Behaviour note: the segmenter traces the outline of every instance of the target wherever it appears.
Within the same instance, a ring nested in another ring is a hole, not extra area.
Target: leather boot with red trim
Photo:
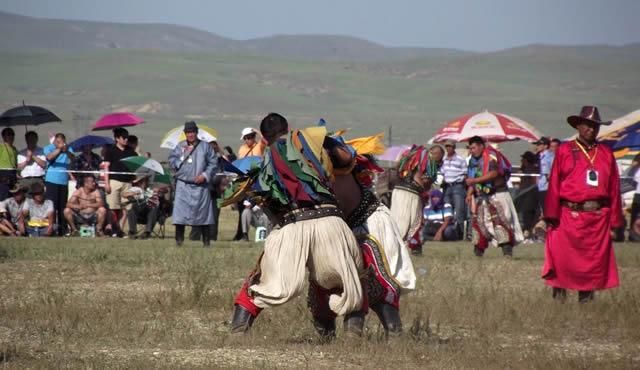
[[[254,320],[254,316],[250,312],[240,305],[236,304],[234,307],[234,311],[230,330],[231,334],[235,334],[240,335],[247,333],[251,326]]]

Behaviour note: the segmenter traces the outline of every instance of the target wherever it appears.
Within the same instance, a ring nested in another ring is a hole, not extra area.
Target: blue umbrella
[[[87,135],[77,139],[68,145],[78,152],[83,146],[88,145],[95,147],[102,146],[108,144],[112,144],[115,142],[112,138],[100,136],[92,135]]]
[[[262,161],[262,157],[258,156],[249,156],[244,158],[233,161],[232,164],[238,169],[246,173],[250,170],[255,167],[259,167]]]

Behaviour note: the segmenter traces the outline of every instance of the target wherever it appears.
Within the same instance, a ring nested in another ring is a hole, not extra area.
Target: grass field
[[[582,368],[640,368],[640,247],[630,244],[616,245],[622,287],[597,294],[595,302],[578,306],[575,294],[564,304],[552,301],[550,289],[538,278],[544,255],[541,244],[517,247],[514,260],[504,260],[494,248],[482,259],[475,258],[468,243],[429,244],[423,257],[413,259],[418,278],[418,289],[401,300],[406,336],[387,343],[381,340],[381,328],[373,314],[367,317],[366,338],[355,341],[340,337],[331,344],[321,344],[315,334],[303,296],[282,307],[264,311],[248,337],[239,339],[227,335],[234,295],[261,250],[261,244],[220,241],[208,250],[193,242],[177,249],[171,239],[140,241],[117,239],[0,239],[0,349],[3,368],[174,368],[248,367],[501,368],[530,368],[549,369]],[[223,213],[222,239],[228,240],[233,235],[234,219],[228,212]]]

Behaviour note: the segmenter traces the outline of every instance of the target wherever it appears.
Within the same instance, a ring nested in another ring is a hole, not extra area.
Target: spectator
[[[531,151],[526,151],[521,157],[521,171],[525,176],[521,177],[519,189],[514,201],[516,207],[522,216],[523,232],[525,244],[533,242],[533,230],[539,215],[538,189],[536,182],[536,177],[527,175],[536,174],[537,170],[536,162],[538,157]]]
[[[431,190],[429,204],[423,210],[424,225],[423,232],[423,240],[444,241],[452,241],[460,239],[461,231],[454,220],[454,213],[451,204],[444,202],[444,197],[442,192],[438,190]]]
[[[454,140],[449,140],[444,144],[446,152],[441,169],[443,176],[443,181],[444,203],[453,205],[455,221],[455,224],[458,229],[458,235],[462,238],[464,229],[464,225],[467,213],[465,200],[467,191],[465,181],[467,173],[467,160],[456,153],[456,144]]]
[[[242,236],[241,240],[248,241],[248,236],[249,230],[251,226],[258,227],[262,227],[269,228],[269,220],[262,210],[258,206],[254,206],[249,200],[243,200],[243,211],[241,216],[242,224]]]
[[[20,237],[25,235],[22,231],[21,233],[19,226],[19,222],[26,204],[26,194],[29,189],[21,185],[17,185],[9,191],[12,196],[1,202],[8,213],[8,218],[11,222],[13,224],[13,228],[17,230]]]
[[[552,138],[554,139],[551,139],[549,150],[555,155],[559,146],[562,144],[562,141],[556,138]]]
[[[11,222],[11,218],[6,209],[4,202],[0,202],[0,235],[11,236],[19,236],[19,234]]]
[[[17,156],[17,151],[14,145],[15,133],[13,129],[9,127],[3,129],[1,133],[2,139],[2,143],[0,146],[0,201],[7,199],[9,196],[9,190],[13,187],[16,182]]]
[[[129,135],[127,143],[127,147],[128,145],[135,153],[136,151],[136,155],[141,155],[139,149],[139,140],[137,136],[133,135]]]
[[[211,196],[213,207],[213,222],[209,227],[210,239],[216,241],[218,237],[220,207],[219,204],[229,183],[229,181],[224,174],[216,174],[213,179],[209,184],[209,189]],[[220,147],[216,141],[210,141],[210,145],[218,155],[228,161],[228,157],[226,155],[220,148]],[[196,241],[201,239],[201,232],[200,228],[192,228],[189,236],[189,240]],[[219,167],[221,164],[219,161],[218,163]]]
[[[43,186],[38,183],[34,183],[31,187],[31,199],[27,199],[23,211],[22,216],[19,220],[19,229],[22,234],[27,233],[30,237],[53,236],[55,227],[54,203],[49,199],[45,199]]]
[[[45,156],[42,148],[38,146],[38,134],[34,131],[30,131],[25,134],[25,140],[27,147],[18,153],[18,161],[17,168],[20,172],[20,184],[29,188],[33,183],[38,182],[43,184],[46,166],[47,165]]]
[[[79,236],[77,225],[85,225],[90,226],[95,225],[96,236],[104,236],[103,229],[105,222],[107,211],[104,205],[102,196],[97,188],[95,177],[90,174],[85,174],[82,178],[83,186],[74,191],[67,203],[64,213],[66,219],[69,225],[70,231],[66,236]]]
[[[238,150],[238,160],[248,156],[263,156],[264,152],[265,146],[261,139],[259,142],[257,139],[257,130],[251,127],[247,127],[242,130],[241,139],[243,143]]]
[[[81,153],[77,155],[73,163],[73,169],[79,171],[99,171],[102,160],[99,155],[92,151],[93,147],[92,145],[83,145],[81,148]],[[82,181],[85,176],[81,173],[77,176],[79,180],[77,184],[77,188],[83,187]]]
[[[537,153],[539,157],[540,175],[538,179],[538,197],[540,209],[544,211],[544,206],[546,195],[548,188],[548,181],[555,154],[549,150],[550,144],[549,138],[541,137],[538,141],[534,143],[537,147]]]
[[[64,215],[64,211],[68,197],[68,184],[70,177],[73,179],[72,175],[68,173],[69,168],[75,157],[73,149],[67,146],[65,134],[57,133],[53,143],[48,145],[43,149],[48,163],[48,169],[45,176],[46,198],[52,202],[56,217],[58,235],[64,235],[66,231],[66,221]]]
[[[145,173],[136,177],[133,182],[133,186],[122,194],[128,200],[127,213],[130,238],[136,238],[137,234],[137,227],[138,219],[144,219],[146,224],[145,232],[140,239],[149,239],[157,221],[160,203],[160,198],[158,190],[153,189],[149,183],[151,173]]]
[[[107,194],[106,200],[109,208],[116,216],[120,229],[123,229],[126,215],[125,207],[121,201],[123,192],[127,191],[134,176],[125,174],[109,174],[109,179],[105,186],[105,191]],[[114,135],[115,145],[109,145],[104,150],[104,160],[108,165],[109,172],[129,172],[128,169],[121,160],[128,157],[137,156],[136,152],[128,146],[129,132],[123,128],[117,128],[113,130]]]
[[[197,138],[198,128],[195,122],[191,121],[185,123],[184,130],[186,140],[180,142],[173,150],[168,158],[171,167],[175,172],[176,188],[172,219],[176,229],[176,245],[181,246],[184,240],[185,226],[190,225],[201,229],[202,240],[205,247],[210,246],[210,238],[209,227],[213,222],[213,205],[208,185],[217,171],[218,167],[218,159],[211,146],[207,143],[203,143]]]

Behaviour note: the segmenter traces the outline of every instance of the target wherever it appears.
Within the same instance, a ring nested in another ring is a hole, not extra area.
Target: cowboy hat
[[[609,125],[613,122],[609,121],[602,121],[597,107],[593,106],[583,106],[579,115],[573,115],[568,117],[567,121],[572,127],[576,128],[579,123],[584,122],[593,124],[604,125]]]

